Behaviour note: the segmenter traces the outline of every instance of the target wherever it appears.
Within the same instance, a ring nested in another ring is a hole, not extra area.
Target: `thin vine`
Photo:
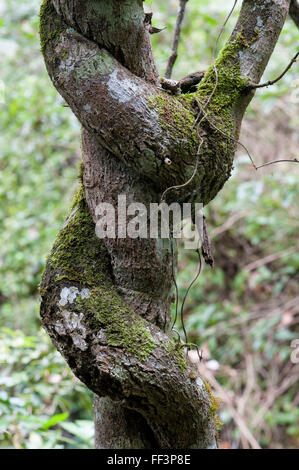
[[[203,137],[204,135],[200,127],[204,119],[206,119],[206,115],[205,111],[217,89],[218,85],[218,71],[216,65],[216,54],[218,43],[227,23],[233,12],[237,4],[237,0],[234,0],[234,4],[221,28],[217,37],[213,51],[213,65],[215,76],[215,85],[205,104],[202,108],[203,114],[200,119],[200,112],[194,122],[193,129],[196,125],[196,134],[199,142],[196,154],[196,162],[192,176],[184,184],[172,186],[166,189],[161,196],[160,203],[164,201],[167,193],[172,190],[176,190],[185,187],[191,183],[197,173],[200,153],[200,151],[204,141]],[[172,270],[172,277],[175,288],[175,317],[171,329],[173,331],[178,335],[178,346],[189,348],[194,346],[197,350],[198,355],[200,362],[202,359],[202,354],[197,345],[188,342],[188,337],[184,321],[184,309],[187,298],[192,287],[197,280],[202,270],[202,261],[199,247],[197,247],[196,252],[198,256],[198,267],[196,275],[189,285],[182,301],[180,312],[180,318],[181,324],[184,334],[185,342],[182,343],[181,337],[178,331],[174,328],[176,324],[178,316],[178,309],[179,293],[174,271],[174,247],[173,232],[171,235],[171,248]]]

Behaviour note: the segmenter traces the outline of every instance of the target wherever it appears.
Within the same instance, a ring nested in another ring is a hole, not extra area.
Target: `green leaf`
[[[41,429],[46,430],[54,426],[58,423],[60,423],[64,421],[69,417],[69,413],[65,412],[67,413],[63,413],[55,415],[52,417],[46,422],[41,426]]]

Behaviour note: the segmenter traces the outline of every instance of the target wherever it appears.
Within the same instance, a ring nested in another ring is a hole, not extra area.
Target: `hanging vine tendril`
[[[218,87],[218,73],[215,61],[217,48],[219,41],[227,23],[233,12],[237,4],[237,0],[235,0],[232,8],[226,18],[219,32],[214,46],[212,59],[215,76],[215,83],[211,93],[203,106],[200,105],[200,111],[197,116],[193,125],[193,129],[196,125],[196,134],[199,142],[196,154],[196,160],[194,170],[191,177],[184,183],[180,185],[175,185],[167,188],[163,193],[161,197],[160,202],[164,201],[167,193],[172,190],[177,190],[187,186],[192,182],[197,173],[200,153],[203,143],[204,143],[203,134],[200,127],[202,123],[206,118],[205,110],[209,104]],[[174,241],[172,235],[171,240],[172,274],[172,277],[175,288],[175,315],[171,329],[173,331],[178,335],[178,344],[187,348],[191,346],[197,348],[198,356],[201,361],[202,356],[197,345],[188,342],[188,337],[184,320],[184,307],[190,291],[200,274],[202,269],[202,262],[199,247],[197,247],[196,252],[198,256],[198,267],[196,275],[189,285],[182,301],[180,312],[180,320],[184,335],[185,341],[182,345],[181,341],[181,337],[178,331],[174,328],[176,324],[178,316],[178,311],[179,293],[174,271]]]

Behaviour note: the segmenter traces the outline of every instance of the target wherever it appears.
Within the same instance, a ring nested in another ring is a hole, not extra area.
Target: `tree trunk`
[[[41,10],[41,43],[48,72],[55,86],[82,124],[82,186],[48,259],[41,287],[41,313],[43,325],[75,374],[95,393],[96,448],[215,448],[215,407],[205,382],[195,375],[185,358],[183,349],[175,344],[168,333],[172,282],[171,241],[167,239],[98,238],[95,234],[96,208],[100,202],[109,202],[116,208],[119,194],[126,195],[128,202],[143,203],[147,208],[151,202],[159,202],[164,189],[187,182],[196,169],[196,173],[189,183],[177,191],[168,191],[167,201],[209,203],[229,178],[243,114],[253,95],[247,84],[259,81],[274,48],[289,8],[288,0],[257,0],[253,9],[251,1],[245,0],[235,30],[216,62],[217,78],[213,66],[208,70],[196,93],[172,96],[160,89],[141,0],[44,0]],[[204,107],[199,129],[193,124]]]

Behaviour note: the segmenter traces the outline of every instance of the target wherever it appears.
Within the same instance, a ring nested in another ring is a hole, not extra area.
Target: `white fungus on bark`
[[[64,287],[61,292],[60,295],[60,299],[58,305],[61,306],[65,306],[69,303],[73,303],[77,296],[79,296],[83,299],[88,298],[90,297],[90,293],[88,288],[83,288],[80,293],[80,290],[76,287],[72,286],[70,287]]]

